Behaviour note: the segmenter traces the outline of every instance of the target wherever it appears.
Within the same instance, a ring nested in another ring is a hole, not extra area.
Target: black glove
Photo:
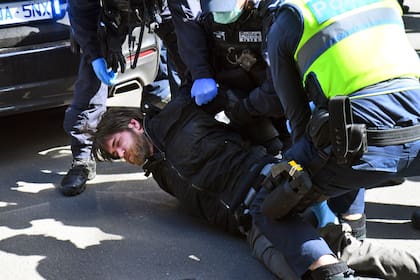
[[[118,72],[118,67],[120,67],[122,73],[124,73],[126,66],[126,61],[124,56],[122,53],[122,45],[124,42],[128,33],[128,27],[122,13],[117,11],[104,11],[102,14],[101,19],[99,23],[99,28],[98,32],[102,50],[108,66],[111,67],[114,72]]]
[[[244,100],[240,99],[238,101],[233,104],[232,103],[226,111],[226,114],[232,122],[242,125],[243,125],[255,122],[258,119],[250,115],[250,114],[245,107],[244,102]]]
[[[114,72],[118,72],[118,66],[120,67],[121,71],[121,73],[124,73],[126,66],[126,61],[124,56],[122,53],[122,49],[121,47],[125,40],[125,35],[123,36],[109,36],[108,34],[107,39],[107,44],[108,48],[106,54],[106,58],[107,64],[111,67]]]

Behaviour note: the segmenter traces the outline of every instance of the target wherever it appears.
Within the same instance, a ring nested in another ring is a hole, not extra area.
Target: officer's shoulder
[[[260,16],[264,16],[273,11],[273,10],[278,8],[278,3],[282,2],[283,1],[273,0],[253,0],[255,1],[250,1],[254,3],[256,10],[257,8],[258,13]]]

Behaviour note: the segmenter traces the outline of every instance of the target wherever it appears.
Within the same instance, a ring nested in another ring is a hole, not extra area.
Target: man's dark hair
[[[111,161],[116,159],[112,154],[108,153],[105,149],[105,144],[109,137],[114,134],[125,130],[129,130],[128,125],[132,119],[137,119],[141,124],[143,116],[140,109],[130,108],[109,108],[103,115],[97,127],[96,131],[93,135],[93,142],[92,153],[95,159],[99,161]]]

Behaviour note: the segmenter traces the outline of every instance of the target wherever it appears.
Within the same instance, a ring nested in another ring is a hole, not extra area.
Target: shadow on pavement
[[[404,239],[408,240],[413,239],[417,240],[420,239],[420,231],[413,228],[411,221],[411,214],[419,207],[400,205],[367,202],[366,204],[367,222],[367,234],[369,238]]]

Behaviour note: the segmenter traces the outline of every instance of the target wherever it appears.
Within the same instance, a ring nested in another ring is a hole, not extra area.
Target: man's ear
[[[138,120],[134,119],[131,119],[128,125],[128,128],[133,129],[137,131],[143,132],[143,128],[141,124]]]

